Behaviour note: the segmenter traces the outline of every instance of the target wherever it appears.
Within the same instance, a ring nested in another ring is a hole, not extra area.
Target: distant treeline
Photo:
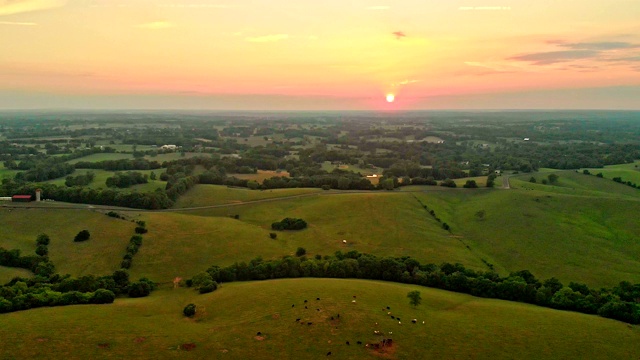
[[[218,283],[240,281],[306,277],[329,278],[354,278],[389,281],[426,286],[452,291],[470,294],[474,296],[507,300],[534,304],[551,308],[598,315],[634,324],[640,324],[640,285],[623,282],[612,288],[593,289],[584,284],[572,282],[565,286],[556,278],[539,280],[527,270],[513,272],[504,277],[492,271],[475,271],[458,264],[444,263],[440,265],[430,264],[423,264],[410,257],[380,257],[355,251],[344,253],[338,251],[332,256],[323,256],[317,255],[313,258],[287,256],[281,259],[273,260],[253,259],[249,263],[241,262],[225,267],[213,266],[206,270],[211,279]],[[193,283],[189,280],[187,286]]]

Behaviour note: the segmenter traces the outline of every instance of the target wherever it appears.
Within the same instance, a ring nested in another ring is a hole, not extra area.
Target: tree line
[[[313,258],[288,256],[273,260],[254,259],[249,262],[238,262],[226,267],[212,266],[207,269],[207,279],[217,284],[225,282],[307,277],[330,278],[354,278],[389,281],[420,285],[469,294],[474,296],[507,300],[528,303],[551,308],[593,314],[634,324],[640,324],[640,284],[634,284],[624,281],[612,288],[593,289],[582,283],[570,282],[567,286],[554,277],[541,281],[527,270],[513,272],[506,276],[501,276],[493,271],[475,271],[458,264],[444,263],[440,265],[430,264],[423,264],[410,257],[383,257],[351,251],[344,253],[338,251],[332,256],[324,256],[317,255]],[[186,282],[189,287],[195,278]]]

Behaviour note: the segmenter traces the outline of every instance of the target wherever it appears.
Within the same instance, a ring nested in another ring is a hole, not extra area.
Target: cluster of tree
[[[66,177],[65,180],[65,186],[69,187],[76,186],[86,186],[90,184],[95,178],[95,174],[90,171],[82,175],[72,176],[71,175]]]
[[[85,229],[86,230],[81,230],[74,238],[74,242],[81,242],[86,241],[90,239],[90,233],[89,231]]]
[[[458,264],[444,263],[440,265],[430,264],[423,264],[410,257],[380,257],[355,251],[344,253],[338,251],[332,256],[323,256],[317,255],[313,258],[286,256],[281,259],[272,260],[254,259],[248,263],[242,262],[225,267],[213,266],[206,270],[212,281],[221,282],[307,277],[332,278],[355,278],[390,281],[426,286],[470,294],[476,296],[529,303],[559,309],[598,315],[635,324],[640,323],[640,285],[623,282],[611,289],[593,289],[584,284],[571,282],[567,287],[555,278],[542,281],[526,270],[514,272],[504,277],[492,271],[475,271]]]
[[[148,183],[148,175],[133,171],[123,172],[116,172],[114,176],[106,178],[106,186],[108,187],[127,188],[134,185]]]
[[[214,280],[209,272],[202,272],[193,277],[194,278],[186,280],[186,285],[189,287],[193,287],[201,293],[201,294],[208,293],[215,291],[219,286],[218,282]]]
[[[19,182],[40,182],[62,177],[70,174],[75,171],[75,167],[71,164],[58,162],[44,161],[45,162],[40,162],[34,167],[24,172],[20,172],[15,175],[15,180]]]
[[[138,252],[143,240],[142,236],[138,235],[133,235],[130,239],[129,245],[127,246],[125,254],[121,263],[121,268],[126,269],[130,268],[132,264],[133,258]]]
[[[441,223],[442,228],[447,231],[451,232],[451,228],[448,224],[444,222],[438,217],[433,209],[431,209],[419,199],[414,195],[414,198],[418,201],[425,211],[426,211],[439,223]]]
[[[285,218],[279,222],[275,222],[271,224],[271,228],[275,230],[301,230],[307,228],[307,223],[305,220],[298,218]]]
[[[16,277],[0,288],[0,313],[23,310],[47,306],[57,306],[81,304],[101,304],[112,303],[118,294],[127,294],[131,297],[147,296],[155,287],[155,283],[145,278],[133,283],[129,282],[129,273],[124,269],[119,270],[110,276],[93,277],[92,275],[74,279],[67,275],[55,274],[55,268],[47,257],[50,240],[49,236],[41,233],[36,239],[36,250],[37,256],[21,256],[19,249],[6,250],[0,247],[0,266],[25,268],[31,271],[36,275],[32,278],[26,279]]]
[[[143,209],[165,209],[173,206],[173,201],[167,196],[167,192],[161,189],[148,192],[125,191],[110,189],[90,189],[90,188],[58,186],[50,183],[39,184],[29,183],[25,184],[12,181],[4,181],[0,187],[0,193],[3,196],[11,196],[17,194],[35,194],[35,189],[40,188],[48,199],[67,202],[127,207]]]

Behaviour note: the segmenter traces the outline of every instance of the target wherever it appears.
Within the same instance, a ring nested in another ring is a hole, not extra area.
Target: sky
[[[323,0],[0,0],[0,109],[183,109],[258,110],[378,110],[382,111],[430,109],[640,109],[640,0]],[[396,96],[393,102],[386,101],[388,93]]]

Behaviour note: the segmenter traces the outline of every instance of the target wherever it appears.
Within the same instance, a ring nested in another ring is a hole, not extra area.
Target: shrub
[[[196,305],[191,303],[192,304],[188,304],[183,310],[183,314],[188,317],[193,317],[196,313]]]
[[[42,245],[46,246],[50,244],[50,239],[48,235],[43,233],[37,236],[36,243],[38,245]]]
[[[148,232],[148,231],[145,227],[139,226],[135,228],[135,233],[138,234],[144,234]]]
[[[307,227],[307,223],[303,219],[293,218],[286,218],[281,221],[272,223],[271,227],[275,230],[299,230],[303,229]]]
[[[88,230],[82,230],[75,236],[74,241],[75,242],[80,242],[84,241],[89,240],[90,236],[90,234]]]
[[[44,256],[48,255],[48,247],[45,245],[38,245],[35,251],[36,254],[40,256]]]
[[[322,191],[323,190],[330,190],[331,188],[331,186],[329,185],[325,185],[327,184],[321,186]]]
[[[90,300],[90,303],[95,304],[108,304],[113,303],[115,299],[115,295],[112,291],[104,289],[97,289],[93,294]]]
[[[478,186],[475,180],[467,180],[465,184],[462,186],[465,188],[478,188]]]
[[[149,295],[151,291],[151,287],[147,282],[141,281],[137,281],[139,282],[134,282],[129,285],[128,292],[129,297],[134,298],[145,297]]]
[[[277,238],[277,234],[272,232],[270,233],[269,234],[269,235],[271,239],[275,239]]]
[[[217,290],[218,285],[216,281],[206,280],[205,282],[200,285],[199,292],[201,294],[209,293],[214,291]]]
[[[306,249],[305,249],[301,247],[299,247],[296,252],[296,256],[298,256],[298,257],[302,256],[306,254]]]

